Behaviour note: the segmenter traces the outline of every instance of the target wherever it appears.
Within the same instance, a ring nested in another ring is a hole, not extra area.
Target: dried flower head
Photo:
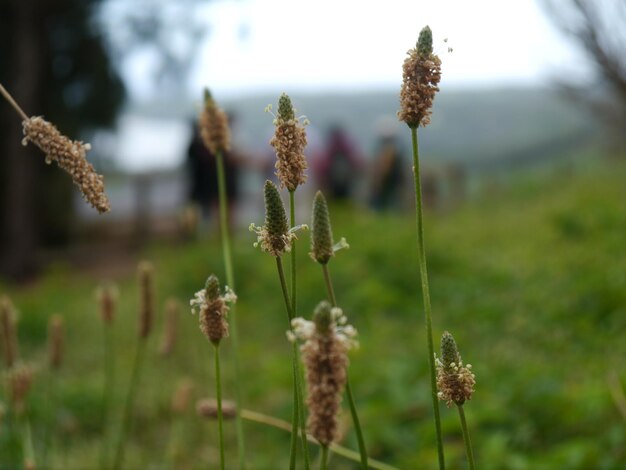
[[[196,404],[196,410],[199,417],[207,419],[217,419],[218,415],[218,404],[216,400],[211,398],[206,398],[199,400]],[[222,400],[222,415],[224,419],[234,419],[236,416],[236,406],[235,402],[228,400]]]
[[[96,291],[96,296],[100,306],[100,314],[102,319],[105,324],[109,325],[113,322],[116,304],[119,293],[117,288],[112,284],[102,284]]]
[[[178,414],[182,414],[188,409],[191,398],[193,391],[194,385],[192,379],[186,378],[179,381],[174,394],[172,397],[171,408],[173,413]]]
[[[474,391],[475,377],[473,373],[471,364],[464,365],[461,356],[458,351],[456,343],[452,335],[447,331],[443,333],[441,340],[441,359],[436,358],[438,394],[439,399],[444,400],[449,407],[453,404],[462,405],[465,401],[470,400]]]
[[[142,338],[146,338],[150,333],[152,329],[154,314],[154,270],[152,264],[146,261],[139,262],[138,273],[140,294],[139,317],[139,336]]]
[[[16,313],[9,298],[3,295],[0,299],[0,337],[5,364],[7,368],[11,368],[17,360],[19,355],[18,350],[18,344],[16,322]]]
[[[358,345],[355,339],[357,332],[353,327],[347,324],[347,320],[340,308],[332,308],[329,302],[323,301],[316,307],[312,322],[297,317],[292,322],[293,331],[288,333],[289,339],[293,341],[297,339],[303,341],[301,349],[306,370],[307,392],[307,404],[309,408],[308,430],[322,445],[328,445],[337,440],[338,434],[338,415],[343,392],[347,378],[347,367],[349,363],[347,352]]]
[[[306,182],[305,170],[307,169],[307,163],[303,152],[307,143],[306,132],[304,126],[309,122],[305,119],[296,117],[294,108],[288,95],[283,93],[279,98],[278,115],[274,115],[275,135],[270,141],[276,152],[277,160],[275,164],[276,174],[282,187],[286,187],[289,191],[295,191],[298,186]],[[271,113],[271,106],[267,106],[266,110]]]
[[[321,191],[317,191],[314,198],[312,214],[311,249],[310,256],[316,261],[321,264],[327,264],[336,251],[345,248],[350,248],[345,239],[343,237],[338,244],[334,244],[332,231],[327,202]]]
[[[12,407],[19,413],[23,412],[25,407],[25,400],[27,395],[30,390],[34,374],[34,369],[32,366],[22,363],[16,363],[12,368],[7,371],[6,377],[8,388],[8,399]]]
[[[23,129],[24,137],[21,144],[26,145],[30,141],[45,153],[45,161],[49,164],[54,161],[71,176],[74,182],[80,189],[85,199],[100,213],[104,213],[110,210],[109,202],[105,192],[103,176],[96,173],[93,167],[86,159],[86,152],[91,148],[90,144],[71,140],[59,132],[53,124],[38,116],[35,116],[23,121]]]
[[[168,356],[173,350],[176,341],[177,321],[180,310],[180,303],[174,299],[169,299],[166,304],[165,311],[165,325],[162,339],[159,351],[162,356]]]
[[[420,33],[416,48],[409,50],[403,65],[403,82],[400,95],[400,110],[397,117],[411,128],[428,125],[430,121],[431,109],[435,95],[439,90],[438,85],[441,78],[441,59],[433,53],[432,40],[432,32],[427,25]]]
[[[305,225],[296,226],[290,229],[287,220],[285,209],[279,192],[275,184],[267,180],[264,187],[265,212],[265,225],[258,227],[254,224],[250,225],[249,229],[257,234],[257,240],[254,244],[255,247],[260,246],[262,250],[276,257],[280,257],[286,252],[290,252],[292,240],[296,239],[296,230],[309,228]]]
[[[227,115],[222,109],[218,107],[211,95],[210,90],[204,89],[204,107],[199,119],[199,124],[201,136],[205,145],[210,152],[215,155],[226,152],[230,150],[230,132]]]
[[[237,298],[233,291],[227,286],[223,295],[220,292],[220,287],[218,278],[212,274],[207,280],[204,289],[196,293],[194,297],[190,302],[192,309],[192,313],[196,314],[196,307],[199,307],[199,319],[200,329],[216,347],[223,338],[228,336],[228,324],[226,319],[229,308],[227,304],[236,302]]]
[[[63,358],[64,335],[63,326],[63,317],[59,315],[54,315],[50,317],[48,328],[48,359],[49,367],[54,370],[58,370],[61,366]]]

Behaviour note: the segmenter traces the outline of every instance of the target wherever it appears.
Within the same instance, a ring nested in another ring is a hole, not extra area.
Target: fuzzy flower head
[[[72,140],[60,133],[54,125],[39,116],[35,116],[23,121],[23,137],[22,144],[27,145],[30,141],[45,153],[45,160],[48,165],[54,162],[71,176],[74,182],[80,189],[85,200],[100,213],[108,212],[110,208],[104,185],[104,177],[96,173],[94,167],[86,160],[86,152],[91,149],[90,144]]]
[[[411,128],[429,125],[432,106],[435,95],[439,90],[438,85],[441,79],[441,60],[433,51],[432,31],[427,25],[420,33],[416,48],[409,50],[403,65],[403,82],[400,94],[400,109],[398,116],[399,120],[404,122]]]
[[[343,392],[347,378],[347,368],[349,363],[347,352],[357,346],[355,329],[347,324],[347,320],[340,308],[332,308],[328,302],[322,301],[315,310],[312,322],[296,317],[292,322],[293,331],[287,334],[290,339],[303,341],[301,349],[306,370],[307,394],[306,403],[310,410],[307,424],[309,432],[323,445],[328,445],[337,440],[338,434],[338,416]]]
[[[228,336],[228,324],[226,319],[229,308],[227,304],[236,302],[237,298],[233,291],[227,286],[223,295],[220,292],[220,287],[218,278],[212,274],[207,280],[204,289],[197,292],[194,297],[190,302],[191,309],[193,314],[199,313],[199,321],[200,329],[215,346],[219,345],[220,341],[224,338]]]
[[[287,220],[285,209],[279,192],[275,184],[267,180],[264,187],[264,195],[266,215],[264,226],[258,227],[254,224],[250,225],[249,230],[257,234],[257,240],[254,244],[255,247],[260,246],[262,250],[276,257],[280,257],[286,252],[290,252],[292,240],[297,239],[296,234],[297,230],[302,229],[306,229],[307,225],[300,225],[290,229]]]
[[[321,191],[317,191],[314,198],[312,214],[311,235],[311,250],[310,255],[313,260],[321,264],[327,264],[336,251],[345,248],[350,248],[345,239],[343,237],[338,244],[334,244],[331,224],[327,202]]]
[[[204,107],[199,119],[200,134],[205,145],[212,154],[222,153],[230,150],[230,132],[227,115],[222,109],[217,106],[209,90],[205,88],[204,95]]]
[[[305,170],[307,169],[307,163],[303,152],[307,143],[306,132],[304,126],[309,122],[304,118],[296,117],[294,108],[288,95],[283,93],[279,98],[278,115],[273,115],[270,104],[265,110],[274,116],[275,136],[269,141],[276,152],[277,160],[275,164],[276,174],[282,187],[286,187],[290,191],[295,191],[298,186],[306,182]]]
[[[456,343],[452,335],[447,331],[443,333],[441,340],[441,359],[436,358],[437,372],[438,397],[446,402],[449,407],[453,404],[462,405],[465,401],[470,400],[474,392],[475,378],[473,373],[471,364],[464,365],[461,356],[458,351]]]

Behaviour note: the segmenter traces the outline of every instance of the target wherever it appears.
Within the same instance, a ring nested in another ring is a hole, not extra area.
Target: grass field
[[[465,361],[473,364],[477,381],[475,397],[465,406],[479,469],[623,468],[626,457],[626,424],[609,392],[607,376],[613,372],[626,381],[626,165],[617,162],[584,170],[519,177],[507,188],[483,193],[451,213],[426,213],[426,234],[435,336],[449,329],[455,336]],[[371,457],[404,469],[435,468],[437,462],[415,244],[415,221],[412,213],[382,216],[338,206],[332,210],[335,237],[346,236],[352,249],[340,252],[330,265],[339,302],[358,331],[361,348],[351,355],[351,380]],[[158,244],[146,248],[142,256],[155,264],[159,308],[158,329],[152,337],[135,410],[134,430],[128,443],[127,468],[214,468],[218,458],[216,424],[197,419],[192,408],[186,416],[171,416],[170,399],[178,381],[187,376],[195,381],[195,397],[213,395],[213,352],[186,305],[212,271],[223,277],[219,238],[171,246]],[[0,293],[9,294],[20,312],[19,332],[22,356],[29,361],[44,362],[47,317],[54,313],[64,314],[67,332],[66,360],[56,382],[58,401],[51,459],[56,468],[89,468],[97,466],[100,444],[103,335],[94,294],[99,281],[58,263],[34,285],[20,288],[1,284]],[[291,349],[285,338],[287,322],[273,259],[252,247],[253,234],[239,233],[234,250],[245,408],[291,420]],[[137,294],[135,278],[131,275],[118,280],[120,303],[116,318],[116,418],[120,415],[135,346]],[[245,422],[249,468],[274,469],[287,467],[289,434],[281,430]],[[308,233],[299,242],[299,314],[308,317],[325,292],[320,268],[308,258]],[[158,357],[164,301],[173,296],[181,301],[178,342],[171,358]],[[465,468],[464,449],[456,411],[441,407],[448,468]],[[46,373],[41,371],[30,396],[30,416],[37,450],[45,408]],[[233,397],[232,352],[227,339],[223,344],[224,395]],[[227,462],[236,463],[234,424],[226,422]],[[357,449],[347,410],[343,412],[347,433],[342,445]],[[356,464],[334,455],[332,468],[357,468]]]

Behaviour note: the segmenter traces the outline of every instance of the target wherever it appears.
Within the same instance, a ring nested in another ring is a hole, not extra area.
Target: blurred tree
[[[124,97],[124,89],[107,56],[101,33],[94,18],[101,0],[1,0],[0,5],[0,80],[20,104],[27,114],[44,116],[55,124],[65,134],[77,140],[88,129],[108,125],[112,122]],[[72,217],[72,199],[74,195],[70,178],[64,173],[46,165],[40,152],[32,146],[21,147],[21,120],[5,102],[0,107],[0,216],[2,230],[0,232],[0,273],[15,279],[23,278],[33,273],[36,267],[36,250],[43,243],[63,243],[68,239]]]
[[[578,44],[587,57],[594,73],[593,82],[583,85],[563,81],[559,84],[567,95],[587,105],[606,125],[611,132],[615,143],[622,147],[622,151],[626,146],[626,53],[626,0],[543,0],[546,11],[558,28]]]

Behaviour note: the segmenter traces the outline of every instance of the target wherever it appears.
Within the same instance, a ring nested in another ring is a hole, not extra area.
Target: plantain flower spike
[[[281,187],[285,187],[291,192],[295,191],[298,186],[306,182],[305,170],[307,169],[307,163],[303,152],[307,143],[306,132],[304,126],[308,121],[301,122],[296,116],[290,97],[284,93],[279,97],[278,114],[274,119],[275,129],[275,135],[270,141],[276,152],[277,160],[275,164],[276,174],[280,182]],[[272,109],[268,106],[267,111]]]
[[[53,370],[59,370],[63,362],[64,342],[64,336],[63,317],[59,315],[54,315],[49,319],[48,332],[48,361],[49,367]]]
[[[218,415],[218,402],[212,398],[204,398],[197,401],[196,406],[196,411],[199,417],[209,420],[217,419]],[[228,400],[222,400],[222,417],[227,420],[236,418],[236,406],[235,402]]]
[[[227,115],[222,109],[217,106],[209,90],[205,87],[204,94],[204,108],[200,115],[199,122],[200,131],[202,139],[205,145],[210,152],[215,155],[229,151],[231,147],[230,142],[231,138]]]
[[[347,354],[349,350],[357,346],[355,329],[347,324],[347,320],[340,308],[333,308],[329,302],[321,301],[314,311],[313,322],[298,318],[292,320],[293,331],[288,332],[288,338],[293,341],[298,340],[304,341],[301,349],[306,370],[306,378],[308,395],[306,403],[309,408],[308,428],[311,435],[323,445],[328,445],[337,440],[339,431],[338,426],[338,416],[343,392],[347,378],[347,369],[349,362]]]
[[[262,250],[270,254],[275,257],[280,257],[286,252],[290,251],[292,240],[296,239],[296,231],[300,229],[306,229],[306,225],[297,226],[290,229],[288,224],[286,212],[278,189],[275,184],[267,180],[264,187],[265,214],[265,223],[262,227],[258,227],[253,224],[250,225],[249,230],[257,234],[257,241],[254,245],[255,247],[260,246]]]
[[[224,295],[221,295],[220,290],[219,280],[213,273],[207,280],[204,289],[196,293],[194,298],[190,302],[192,309],[192,313],[196,314],[196,307],[199,307],[199,324],[202,331],[213,345],[218,346],[223,338],[228,337],[228,324],[226,319],[229,308],[227,304],[236,302],[236,295],[227,287]]]
[[[441,79],[441,60],[433,51],[432,30],[427,26],[421,30],[416,48],[408,50],[408,56],[403,63],[403,82],[400,94],[400,110],[398,114],[399,120],[404,122],[411,128],[423,127],[429,124],[435,95],[439,90],[438,85]]]
[[[142,338],[147,338],[151,332],[154,320],[155,313],[154,298],[154,269],[151,263],[146,261],[139,262],[138,271],[140,294],[139,319],[139,336]]]
[[[18,359],[19,354],[18,349],[18,343],[16,321],[16,314],[12,304],[9,298],[3,295],[0,299],[0,335],[1,345],[5,366],[9,369],[15,364]]]
[[[449,408],[452,404],[461,405],[466,401],[470,400],[474,392],[475,378],[473,373],[471,364],[464,365],[453,336],[449,332],[445,331],[442,336],[441,341],[441,359],[436,359],[437,367],[437,383],[439,391],[438,394],[439,399],[444,400]]]
[[[350,248],[344,237],[339,243],[334,244],[331,224],[327,202],[321,191],[317,191],[314,198],[312,214],[311,237],[311,249],[310,256],[317,262],[323,265],[327,264],[336,251],[345,248]]]
[[[31,142],[45,153],[45,160],[47,164],[54,162],[71,176],[74,182],[80,189],[84,198],[88,202],[100,213],[108,212],[110,208],[104,185],[104,177],[96,173],[94,167],[86,160],[86,152],[91,149],[90,144],[72,140],[60,133],[54,125],[39,116],[33,116],[23,121],[23,131],[24,137],[21,144],[26,145]]]

